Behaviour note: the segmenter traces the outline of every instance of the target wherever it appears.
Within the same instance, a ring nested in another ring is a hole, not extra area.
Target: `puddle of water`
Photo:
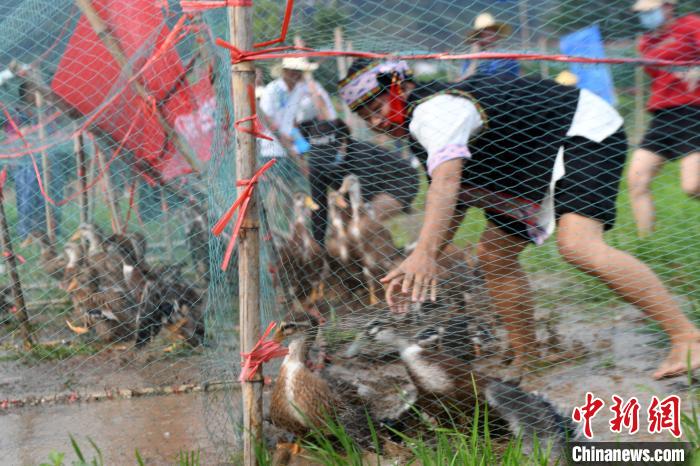
[[[149,464],[174,464],[180,451],[201,450],[202,464],[211,464],[206,460],[208,452],[213,458],[215,451],[205,429],[204,394],[184,394],[168,396],[160,396],[77,404],[30,407],[0,415],[0,465],[36,465],[47,460],[51,451],[66,452],[65,464],[77,459],[70,445],[69,433],[75,437],[87,459],[94,453],[87,439],[88,436],[98,445],[104,457],[104,464],[136,464],[134,450],[138,449],[143,459]]]

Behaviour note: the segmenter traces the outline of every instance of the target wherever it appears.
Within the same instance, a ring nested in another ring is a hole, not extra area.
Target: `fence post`
[[[12,287],[12,291],[16,309],[16,315],[20,323],[23,341],[25,350],[31,350],[34,344],[31,325],[29,321],[21,283],[17,269],[16,258],[14,254],[10,233],[5,213],[4,204],[4,192],[2,186],[0,186],[0,243],[5,254]]]
[[[44,102],[43,95],[38,90],[34,92],[35,104],[37,116],[38,134],[41,146],[44,147],[46,139],[46,130],[44,124]],[[40,151],[41,155],[41,164],[43,173],[39,174],[43,179],[43,184],[48,198],[51,196],[51,192],[52,176],[50,162],[45,148]],[[47,198],[44,201],[45,210],[46,230],[47,238],[51,244],[55,244],[56,240],[55,233],[55,225],[52,211],[52,207]]]
[[[238,237],[238,252],[240,343],[241,351],[248,352],[252,349],[260,333],[259,294],[259,218],[256,195],[251,200]],[[244,434],[243,439],[243,465],[252,466],[256,464],[255,448],[257,442],[262,442],[262,402],[263,376],[259,370],[253,380],[242,384]],[[248,89],[254,87],[255,69],[252,62],[243,62],[232,65],[232,98],[234,105],[234,122],[249,117],[252,113],[248,96]],[[253,46],[253,8],[240,7],[228,7],[229,30],[231,43],[240,50],[251,50]],[[254,135],[238,131],[235,138],[236,144],[236,176],[238,180],[251,179],[256,168],[256,143]],[[239,187],[238,194],[242,194],[244,187]]]
[[[79,202],[80,204],[80,220],[81,224],[87,224],[89,219],[88,210],[88,206],[87,171],[84,146],[83,133],[78,131],[77,125],[73,122],[73,128],[75,133],[74,138],[74,149],[78,174],[78,184],[80,192]]]

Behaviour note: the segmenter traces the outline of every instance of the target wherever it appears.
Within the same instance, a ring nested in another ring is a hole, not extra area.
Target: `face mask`
[[[655,29],[663,25],[665,19],[663,12],[661,8],[657,8],[652,10],[641,12],[639,14],[639,19],[642,26],[647,29]]]

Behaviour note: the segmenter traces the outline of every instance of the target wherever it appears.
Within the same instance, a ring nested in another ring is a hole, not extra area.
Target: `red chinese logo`
[[[593,438],[592,425],[592,419],[603,407],[605,403],[602,399],[594,397],[594,395],[590,392],[586,392],[586,403],[582,406],[578,406],[574,408],[572,416],[573,420],[578,423],[584,422],[583,434],[589,439]]]
[[[681,421],[681,398],[676,395],[671,395],[661,400],[656,396],[652,397],[647,410],[647,431],[652,434],[662,433],[667,431],[677,438],[682,436],[680,421]],[[623,398],[613,393],[612,398],[613,404],[609,407],[613,415],[609,421],[610,432],[621,433],[625,430],[630,434],[636,434],[640,428],[640,403],[636,397],[631,397],[625,402]],[[583,424],[583,435],[589,439],[593,439],[593,431],[592,422],[597,413],[605,406],[605,402],[601,399],[594,396],[591,392],[587,392],[585,405],[574,407],[572,418],[575,422]]]
[[[614,413],[614,417],[609,422],[611,432],[621,433],[623,428],[628,429],[629,434],[635,434],[639,429],[639,415],[640,405],[636,397],[631,397],[623,406],[623,399],[616,395],[611,396],[615,404],[609,408]]]
[[[681,399],[676,395],[671,395],[660,401],[658,397],[653,396],[648,410],[648,433],[660,433],[667,429],[674,437],[678,438],[681,436],[680,419],[680,407]]]

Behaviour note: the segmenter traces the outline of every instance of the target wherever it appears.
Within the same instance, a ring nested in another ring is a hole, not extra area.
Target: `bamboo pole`
[[[634,143],[636,144],[640,142],[643,136],[644,130],[644,74],[643,67],[639,66],[635,66],[634,82],[635,84],[634,89]]]
[[[80,221],[82,225],[88,223],[89,214],[88,207],[89,203],[88,199],[87,180],[87,170],[84,146],[83,133],[78,133],[74,135],[74,150],[76,158],[76,163],[78,174],[78,184],[80,192],[79,202],[80,208]],[[77,130],[77,125],[73,124],[74,132]]]
[[[238,242],[239,304],[240,334],[241,351],[248,352],[252,349],[260,333],[259,294],[259,217],[256,195],[251,200],[239,234]],[[257,442],[263,442],[262,420],[263,406],[262,401],[263,377],[261,369],[255,375],[252,381],[242,383],[244,435],[243,440],[243,465],[252,466],[256,464],[255,448]],[[243,62],[232,65],[232,95],[234,104],[234,121],[249,117],[252,113],[248,97],[248,88],[254,86],[255,70],[252,62]],[[253,7],[228,7],[229,28],[231,43],[240,50],[253,50]],[[252,134],[236,132],[236,176],[238,180],[250,179],[254,174],[256,166],[256,141]],[[239,187],[238,194],[242,194],[244,187]]]
[[[46,131],[44,125],[44,113],[43,115],[44,101],[41,91],[34,90],[35,105],[37,114],[38,134],[40,146],[44,147],[46,142]],[[40,175],[43,179],[43,185],[48,196],[51,196],[51,188],[52,180],[50,163],[46,149],[40,150],[41,156],[42,173]],[[45,210],[46,230],[47,238],[51,244],[55,244],[56,240],[55,233],[56,228],[54,222],[51,204],[45,198],[44,202]]]
[[[29,320],[20,279],[17,270],[17,264],[13,249],[11,238],[4,207],[4,191],[0,186],[0,242],[4,252],[7,254],[5,258],[8,266],[8,270],[12,286],[12,291],[16,309],[16,315],[20,323],[22,337],[25,350],[31,350],[34,345],[32,330]]]
[[[541,78],[545,79],[549,79],[549,60],[540,60],[540,72]],[[540,37],[538,40],[538,47],[541,54],[547,54],[547,37]]]
[[[112,34],[108,26],[102,19],[94,8],[90,0],[74,0],[76,4],[85,16],[89,24],[113,57],[122,68],[122,70],[126,69],[128,63],[128,59],[117,40]],[[187,144],[182,142],[179,135],[174,131],[165,118],[160,107],[157,106],[155,115],[159,123],[165,132],[168,139],[172,141],[178,151],[196,174],[201,173],[196,158],[192,153]],[[133,82],[134,88],[139,95],[145,99],[149,99],[149,94],[144,85],[139,82]]]
[[[109,169],[105,164],[104,158],[100,149],[95,144],[95,156],[100,167],[104,172],[102,182],[104,187],[106,200],[109,208],[114,231],[119,234],[123,233],[123,227],[121,223],[121,216],[119,207],[115,199]]]
[[[170,216],[169,207],[166,194],[166,191],[162,186],[159,190],[160,194],[161,206],[163,218],[162,217],[162,222],[166,227],[167,231],[170,231]],[[168,261],[171,262],[173,261],[173,243],[171,234],[165,234],[165,242],[166,256]]]
[[[524,50],[528,50],[530,45],[529,10],[528,0],[520,0],[518,4],[519,8],[519,13],[520,31],[522,47]]]

